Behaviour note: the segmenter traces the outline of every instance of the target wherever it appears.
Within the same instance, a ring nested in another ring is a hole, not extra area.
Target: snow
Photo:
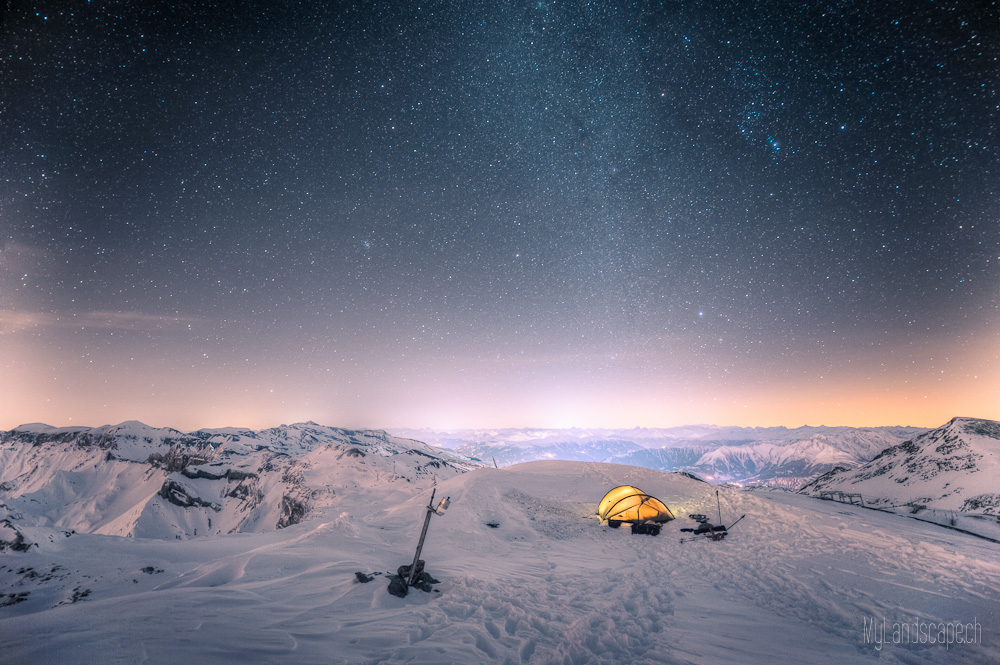
[[[888,448],[866,464],[853,469],[834,470],[804,488],[803,492],[816,495],[826,492],[842,492],[860,494],[867,505],[895,511],[939,523],[966,529],[995,538],[1000,538],[1000,485],[996,482],[1000,469],[1000,423],[972,418],[956,418],[941,427],[924,433],[910,441]]]
[[[641,466],[667,471],[687,471],[699,476],[742,484],[773,485],[795,490],[837,466],[855,467],[868,461],[882,450],[925,432],[922,428],[901,427],[854,428],[850,427],[752,428],[701,426],[645,429],[525,429],[437,431],[425,430],[393,430],[395,434],[414,438],[501,466],[547,459],[606,462]]]
[[[413,590],[403,599],[388,595],[386,573],[410,562],[434,479],[429,476],[400,484],[362,469],[302,523],[274,531],[201,537],[180,541],[63,532],[48,524],[20,528],[26,539],[39,545],[0,558],[0,603],[28,591],[24,601],[0,607],[0,652],[9,663],[481,663],[906,663],[992,663],[1000,658],[1000,557],[995,543],[895,515],[783,492],[716,487],[675,474],[613,464],[552,461],[474,470],[437,481],[436,495],[452,497],[447,513],[432,518],[423,554],[428,572],[440,581],[431,593]],[[593,512],[607,489],[630,483],[661,499],[680,517],[655,538],[603,526]],[[970,644],[875,644],[865,638],[866,620],[891,624],[917,621],[932,625],[978,623],[980,640]],[[692,513],[715,514],[718,488],[725,523],[747,514],[724,541],[682,541]],[[307,469],[313,484],[336,467],[328,456]],[[357,582],[356,572],[381,573],[368,585]]]
[[[447,477],[479,465],[452,453],[371,430],[355,431],[303,423],[258,431],[228,431],[204,430],[191,434],[130,423],[113,426],[57,430],[48,426],[24,427],[0,435],[0,519],[5,511],[16,515],[20,525],[55,527],[85,533],[171,539],[237,532],[271,530],[295,521],[314,507],[328,504],[339,489],[380,482],[384,493],[395,487],[409,497],[411,482]]]
[[[436,430],[399,428],[390,430],[391,434],[412,438],[435,445],[452,448],[465,444],[506,444],[524,447],[535,447],[548,443],[602,441],[618,440],[648,448],[673,447],[700,444],[717,444],[723,442],[793,442],[816,438],[836,441],[848,446],[868,446],[871,439],[880,439],[888,445],[923,432],[922,428],[893,426],[879,427],[805,426],[792,429],[784,427],[747,427],[702,425],[664,428],[525,428]]]

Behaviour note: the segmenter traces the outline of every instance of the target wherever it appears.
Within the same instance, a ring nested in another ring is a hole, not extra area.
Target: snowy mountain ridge
[[[897,435],[926,429],[902,426],[862,427],[838,426],[805,426],[790,428],[784,426],[764,427],[747,427],[698,424],[693,425],[659,428],[640,427],[626,428],[514,428],[468,429],[395,428],[388,430],[393,434],[419,440],[449,448],[455,448],[459,445],[475,443],[483,444],[501,442],[534,446],[543,443],[600,440],[620,440],[648,448],[659,448],[672,445],[686,446],[696,443],[766,441],[799,441],[819,435],[848,438],[873,432],[884,432]]]
[[[860,494],[867,506],[902,509],[915,513],[926,510],[1000,517],[1000,423],[976,418],[957,417],[942,426],[884,450],[868,462],[855,468],[838,467],[821,476],[802,489],[802,493],[818,496],[824,493],[837,492]]]
[[[439,478],[446,478],[478,466],[456,454],[374,430],[352,430],[302,423],[256,431],[236,428],[208,429],[187,433],[131,421],[102,427],[52,427],[42,424],[24,425],[0,434],[0,514],[7,522],[7,537],[0,533],[0,540],[10,543],[14,526],[51,526],[70,531],[125,536],[185,539],[198,535],[267,531],[295,524],[314,508],[334,502],[341,488],[382,480],[408,494]]]
[[[696,425],[672,428],[590,429],[522,429],[438,431],[430,430],[392,430],[397,434],[455,450],[469,457],[503,465],[550,459],[606,462],[637,465],[662,471],[687,471],[718,482],[734,482],[742,484],[764,484],[796,489],[837,466],[853,467],[862,464],[884,449],[924,432],[924,428],[894,426],[869,428],[810,426],[789,429],[785,427],[753,428]]]

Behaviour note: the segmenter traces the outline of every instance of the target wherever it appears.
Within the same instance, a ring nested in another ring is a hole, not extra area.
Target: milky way
[[[0,120],[0,428],[35,420],[93,425],[133,418],[180,427],[275,424],[297,420],[372,426],[775,424],[940,424],[954,415],[1000,418],[1000,9],[996,2],[775,2],[245,3],[237,11],[159,2],[8,5],[3,20]]]

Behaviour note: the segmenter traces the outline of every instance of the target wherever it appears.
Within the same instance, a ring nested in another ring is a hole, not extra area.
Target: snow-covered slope
[[[722,482],[734,481],[743,484],[769,484],[796,490],[810,480],[838,466],[851,467],[864,463],[887,445],[891,445],[896,439],[882,432],[872,433],[852,430],[848,433],[828,434],[815,434],[806,439],[786,442],[756,442],[740,446],[722,445],[708,452],[698,459],[689,470]]]
[[[354,431],[305,423],[257,431],[234,429],[202,430],[190,433],[131,422],[95,428],[54,428],[40,424],[26,425],[0,434],[0,518],[8,520],[11,526],[52,526],[68,531],[125,536],[184,539],[199,535],[270,530],[294,524],[315,507],[332,503],[344,488],[377,481],[411,492],[437,479],[446,479],[478,465],[452,453],[376,431]]]
[[[862,464],[884,449],[926,431],[920,428],[904,427],[854,428],[850,427],[750,428],[695,425],[675,428],[637,428],[617,430],[573,429],[557,430],[539,429],[460,430],[443,432],[428,430],[393,430],[399,434],[456,450],[466,456],[502,466],[530,461],[550,459],[609,462],[639,466],[664,471],[686,471],[721,482],[777,486],[796,490],[816,477],[838,466],[852,467]]]
[[[802,493],[841,500],[863,501],[865,505],[904,514],[1000,539],[1000,422],[970,418],[955,418],[944,426],[887,449],[864,465],[853,469],[837,468],[820,477],[802,489]]]
[[[7,663],[186,663],[335,664],[358,663],[719,664],[771,665],[775,663],[917,665],[996,662],[1000,652],[1000,561],[996,544],[899,516],[782,492],[720,488],[724,522],[748,515],[723,541],[682,541],[690,513],[716,513],[716,488],[681,476],[634,467],[596,463],[536,462],[501,469],[483,468],[437,481],[437,495],[452,497],[451,509],[431,521],[424,550],[427,571],[440,581],[431,592],[413,590],[403,599],[387,594],[385,573],[411,561],[431,488],[408,499],[385,477],[343,488],[336,505],[318,507],[302,522],[277,531],[212,536],[180,541],[65,533],[44,525],[24,529],[35,546],[0,557],[0,652]],[[633,484],[664,500],[679,516],[655,538],[601,525],[593,511],[606,490],[619,484]],[[915,629],[908,641],[893,641],[893,624],[914,623],[950,630],[952,644],[929,644]],[[355,572],[376,573],[372,583],[360,583]],[[960,625],[965,643],[954,643]]]
[[[909,506],[916,509],[923,507],[937,510],[1000,516],[1000,422],[970,418],[955,418],[940,428],[929,431],[913,439],[886,449],[869,462],[855,469],[836,469],[822,476],[801,490],[812,495],[833,491],[861,494],[866,504],[877,506]]]

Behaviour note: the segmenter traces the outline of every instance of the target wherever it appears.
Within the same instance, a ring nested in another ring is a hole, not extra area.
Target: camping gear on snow
[[[700,540],[702,536],[714,541],[723,540],[728,534],[729,529],[736,525],[736,521],[728,529],[724,526],[716,526],[706,522],[697,529],[681,529],[682,532],[694,533],[693,537],[681,539],[680,543],[696,540]],[[745,515],[740,517],[737,521],[738,523]]]
[[[425,562],[420,557],[432,513],[433,514],[443,515],[450,504],[450,496],[443,499],[435,509],[434,504],[435,487],[432,493],[428,506],[413,562],[409,565],[402,565],[397,570],[397,575],[391,577],[391,581],[388,590],[390,594],[405,598],[409,586],[415,586],[425,591],[430,591],[430,584],[439,582],[423,571]]]
[[[640,524],[631,524],[631,532],[634,534],[641,534],[655,536],[659,534],[661,529],[661,524],[657,523],[640,523]]]
[[[681,528],[681,532],[691,533],[695,536],[703,535],[714,541],[718,541],[725,538],[733,527],[746,516],[745,514],[740,517],[727,528],[722,522],[721,513],[721,503],[718,490],[716,490],[717,504],[720,525],[717,526],[710,523],[707,516],[703,514],[692,514],[688,516],[700,525],[696,528]],[[684,542],[697,539],[693,537],[683,539],[679,542]]]
[[[598,513],[602,520],[607,520],[609,528],[618,528],[621,524],[626,523],[633,525],[632,533],[647,533],[654,536],[660,529],[646,529],[636,530],[635,526],[647,524],[658,525],[673,519],[674,515],[665,504],[658,499],[632,486],[625,485],[617,487],[608,492],[598,505]]]

